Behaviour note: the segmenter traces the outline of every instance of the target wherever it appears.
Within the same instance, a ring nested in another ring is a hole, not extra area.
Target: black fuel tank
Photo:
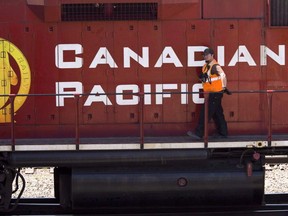
[[[202,160],[186,163],[179,163],[172,165],[166,165],[140,164],[128,167],[117,166],[97,168],[72,168],[71,172],[62,181],[71,181],[71,191],[68,193],[70,197],[71,203],[73,209],[85,208],[136,207],[171,207],[192,206],[241,205],[261,205],[264,193],[264,173],[261,166],[257,168],[253,167],[253,172],[248,177],[246,167],[239,168],[238,164],[239,160],[231,161],[216,159],[218,160]]]

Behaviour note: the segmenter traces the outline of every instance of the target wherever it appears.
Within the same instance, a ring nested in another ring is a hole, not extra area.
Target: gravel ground
[[[265,167],[266,171],[265,176],[265,192],[266,194],[273,193],[288,193],[288,164],[279,164],[275,165],[266,165]]]
[[[53,168],[26,168],[21,171],[26,181],[26,188],[22,196],[24,198],[50,198],[54,197],[53,184],[54,183],[53,176]],[[274,193],[288,193],[288,164],[280,164],[278,165],[265,165],[266,172],[265,187],[265,194]],[[20,185],[21,188],[21,184]]]

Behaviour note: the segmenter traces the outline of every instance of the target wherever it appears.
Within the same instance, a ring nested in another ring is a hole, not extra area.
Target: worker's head
[[[204,59],[207,63],[212,61],[214,58],[214,53],[213,49],[209,48],[206,48],[203,53],[203,55]]]

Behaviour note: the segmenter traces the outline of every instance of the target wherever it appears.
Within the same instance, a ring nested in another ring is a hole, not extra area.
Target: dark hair
[[[206,48],[203,53],[203,55],[208,55],[209,54],[213,55],[214,53],[213,49],[211,48]]]

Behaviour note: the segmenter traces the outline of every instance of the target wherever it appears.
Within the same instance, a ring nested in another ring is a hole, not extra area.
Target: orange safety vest
[[[204,92],[219,92],[223,90],[222,85],[222,83],[220,75],[218,73],[214,74],[211,74],[211,69],[212,71],[213,66],[218,67],[216,66],[220,64],[218,64],[217,61],[213,60],[212,64],[205,64],[202,69],[202,73],[204,74],[207,73],[208,77],[208,78],[205,83],[202,83],[203,85]],[[216,70],[216,68],[214,69]]]

